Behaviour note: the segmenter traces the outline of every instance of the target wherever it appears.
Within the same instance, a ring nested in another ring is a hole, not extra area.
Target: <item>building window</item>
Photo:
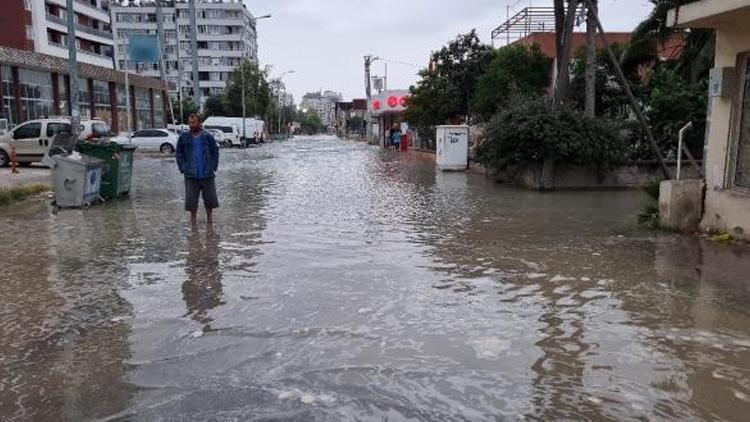
[[[26,38],[29,40],[34,40],[34,30],[32,26],[30,25],[26,25],[25,29],[26,31]]]
[[[744,188],[750,188],[750,59],[749,61],[750,53],[743,58],[743,69],[741,83],[741,90],[740,109],[738,115],[739,121],[738,142],[737,161],[736,166],[735,185]]]
[[[79,77],[79,99],[78,97],[80,115],[81,119],[91,119],[91,100],[89,88],[88,79],[87,78]]]
[[[109,83],[104,81],[93,80],[94,90],[95,113],[96,117],[107,122],[111,127],[112,123],[112,119],[110,103],[110,96]]]
[[[47,72],[41,72],[24,69],[19,69],[19,81],[21,89],[21,106],[22,114],[19,121],[31,120],[51,116],[53,108],[53,91],[51,74]]]
[[[117,95],[118,119],[118,127],[120,131],[124,132],[128,130],[128,115],[130,112],[127,107],[127,98],[128,92],[127,92],[124,84],[120,84],[118,83],[116,87]]]
[[[16,114],[15,103],[13,76],[10,66],[0,66],[0,84],[2,84],[2,90],[3,94],[2,101],[2,106],[0,109],[0,118],[8,119],[10,125],[12,126],[19,123],[18,118]]]
[[[26,11],[32,11],[32,0],[24,0],[24,7]]]
[[[135,105],[137,117],[137,130],[154,127],[151,118],[151,109],[150,98],[148,89],[140,88],[135,88]]]

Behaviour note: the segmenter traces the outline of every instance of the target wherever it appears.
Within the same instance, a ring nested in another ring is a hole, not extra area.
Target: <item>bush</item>
[[[586,117],[581,111],[568,107],[554,108],[548,98],[528,98],[516,96],[510,100],[505,108],[495,115],[487,125],[484,143],[477,149],[477,159],[482,163],[499,171],[531,165],[541,165],[547,160],[552,160],[556,165],[571,166],[593,166],[601,173],[624,161],[626,149],[618,126],[606,119]]]
[[[15,201],[21,201],[31,196],[51,190],[48,186],[42,185],[31,185],[31,186],[0,189],[0,206],[7,205]]]

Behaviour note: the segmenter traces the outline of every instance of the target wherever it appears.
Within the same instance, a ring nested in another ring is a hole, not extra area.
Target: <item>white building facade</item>
[[[336,120],[336,103],[342,101],[342,97],[341,93],[330,91],[325,91],[323,92],[319,92],[309,93],[303,96],[300,107],[309,111],[314,111],[320,117],[323,124],[328,128],[333,130]]]
[[[257,62],[257,38],[255,18],[240,1],[210,1],[196,0],[200,97],[203,103],[208,96],[223,94],[231,73],[246,58]],[[193,98],[191,41],[190,32],[189,5],[187,1],[162,1],[162,11],[164,34],[163,54],[167,80],[176,87],[170,94],[174,97],[178,97],[178,89],[182,90],[183,98]],[[154,1],[142,0],[139,4],[123,3],[111,6],[112,28],[115,40],[115,63],[117,68],[145,76],[160,77],[159,63],[131,63],[127,61],[128,40],[131,35],[157,35],[157,9]]]
[[[77,58],[79,62],[110,68],[113,68],[114,43],[111,25],[108,0],[75,0],[73,5],[76,27],[75,42],[78,49]],[[31,12],[32,23],[31,28],[27,28],[27,37],[33,38],[34,51],[40,53],[62,58],[68,58],[68,37],[66,0],[24,0],[26,8]]]

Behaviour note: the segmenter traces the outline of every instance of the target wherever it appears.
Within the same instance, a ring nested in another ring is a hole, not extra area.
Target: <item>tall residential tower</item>
[[[257,62],[257,38],[255,18],[241,1],[225,0],[210,1],[196,0],[199,73],[199,83],[202,101],[212,95],[218,95],[223,93],[231,72],[246,58]],[[163,49],[167,79],[177,87],[181,87],[184,99],[193,97],[192,66],[190,43],[189,5],[187,1],[177,1],[161,0],[165,43]],[[115,40],[115,64],[118,69],[125,69],[143,76],[160,77],[159,63],[131,63],[126,61],[129,35],[157,35],[157,9],[155,0],[142,0],[138,2],[121,1],[111,5],[112,29]],[[170,93],[176,98],[176,89]]]

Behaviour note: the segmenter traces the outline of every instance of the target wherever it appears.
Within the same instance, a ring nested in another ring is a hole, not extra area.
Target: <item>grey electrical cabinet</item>
[[[734,83],[735,67],[717,67],[710,70],[709,93],[709,97],[719,97],[724,98],[731,97],[734,89]]]

